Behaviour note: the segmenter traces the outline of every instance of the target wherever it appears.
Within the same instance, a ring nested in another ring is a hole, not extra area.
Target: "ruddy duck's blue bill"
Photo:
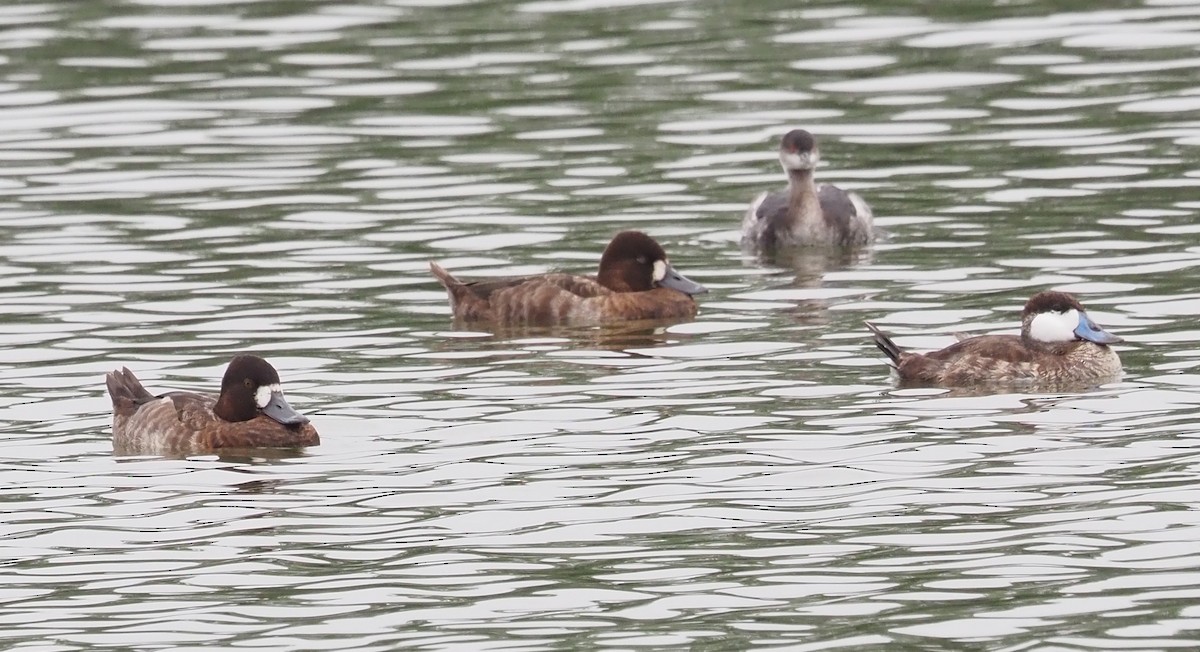
[[[1106,331],[1090,319],[1084,312],[1079,312],[1079,324],[1074,331],[1077,336],[1085,340],[1099,344],[1112,344],[1122,342],[1122,339]]]
[[[660,286],[672,289],[689,295],[693,295],[708,292],[707,288],[702,285],[690,280],[679,273],[671,266],[667,265],[662,280],[658,282]]]
[[[295,411],[287,402],[281,392],[272,392],[270,399],[266,405],[262,409],[262,413],[272,419],[284,425],[297,425],[309,422],[309,419]]]

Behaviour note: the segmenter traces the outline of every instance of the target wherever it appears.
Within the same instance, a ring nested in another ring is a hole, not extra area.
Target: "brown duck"
[[[120,454],[182,454],[232,448],[288,448],[319,445],[319,436],[309,419],[295,411],[284,398],[277,371],[265,360],[255,355],[243,354],[232,358],[224,375],[219,396],[176,390],[155,396],[148,391],[127,367],[107,374],[106,383],[113,405],[113,449]]]
[[[623,231],[614,237],[604,251],[595,277],[556,273],[537,276],[463,282],[457,279],[435,262],[430,263],[431,270],[448,292],[451,310],[457,322],[482,323],[503,327],[524,326],[590,326],[644,320],[685,320],[694,318],[697,308],[692,295],[708,291],[703,286],[684,277],[672,267],[662,247],[648,235],[635,231]]]
[[[1023,384],[1049,386],[1092,385],[1117,380],[1122,370],[1121,361],[1110,345],[1123,341],[1092,322],[1077,298],[1063,292],[1043,291],[1030,298],[1023,309],[1021,335],[986,335],[965,338],[943,349],[927,353],[915,353],[902,350],[891,338],[871,323],[866,324],[873,334],[874,343],[888,358],[902,385],[932,385],[954,387],[1000,384]]]

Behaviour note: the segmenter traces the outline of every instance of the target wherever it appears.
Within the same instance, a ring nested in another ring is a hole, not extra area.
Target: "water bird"
[[[944,349],[927,353],[905,352],[887,335],[869,321],[865,324],[873,334],[874,343],[888,358],[902,385],[931,385],[957,387],[997,384],[1024,384],[1054,386],[1102,384],[1119,378],[1122,368],[1119,355],[1109,346],[1123,341],[1097,325],[1087,314],[1081,303],[1072,295],[1056,291],[1043,291],[1031,296],[1022,310],[1020,335],[986,335],[962,338]]]
[[[783,247],[828,246],[856,246],[868,244],[874,237],[871,209],[862,197],[829,184],[814,183],[814,171],[820,159],[820,152],[816,139],[807,130],[795,129],[782,136],[779,148],[779,160],[788,179],[788,187],[779,191],[762,193],[751,202],[742,222],[742,243],[746,245],[768,250]]]
[[[591,326],[645,320],[684,320],[694,318],[697,310],[693,295],[708,291],[705,287],[684,277],[672,267],[662,246],[648,235],[637,231],[624,231],[615,235],[602,254],[597,275],[593,277],[561,273],[554,273],[537,276],[471,281],[460,281],[435,262],[430,263],[431,272],[448,291],[450,306],[456,322],[482,322],[501,327],[560,326]]]
[[[277,371],[263,358],[248,353],[234,356],[227,366],[218,396],[186,391],[171,391],[156,396],[151,394],[127,367],[106,374],[106,385],[113,404],[113,444],[119,454],[182,454],[232,448],[289,448],[319,445],[319,435],[309,419],[293,409],[283,396]]]

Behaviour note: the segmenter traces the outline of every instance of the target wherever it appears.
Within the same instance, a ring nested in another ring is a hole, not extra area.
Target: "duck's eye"
[[[645,256],[639,256],[635,259],[637,263],[643,265],[647,264],[647,260]]]
[[[253,386],[253,382],[251,379],[247,378],[242,381],[247,388],[252,388]]]

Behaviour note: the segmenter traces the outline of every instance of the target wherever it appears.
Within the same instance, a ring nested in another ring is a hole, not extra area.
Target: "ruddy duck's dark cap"
[[[1061,313],[1073,310],[1084,312],[1084,307],[1076,298],[1069,294],[1057,291],[1042,291],[1031,297],[1027,302],[1023,310],[1023,315],[1029,315],[1053,312]]]

